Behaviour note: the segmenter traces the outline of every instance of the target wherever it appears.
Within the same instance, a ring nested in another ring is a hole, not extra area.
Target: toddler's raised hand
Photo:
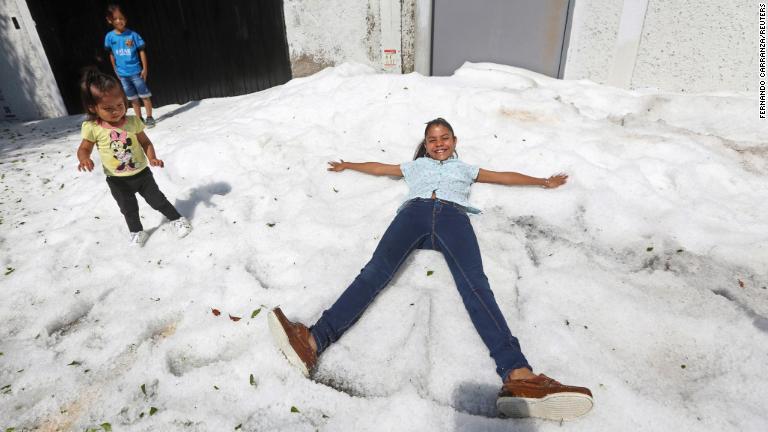
[[[88,159],[82,160],[79,163],[78,167],[78,171],[92,171],[94,167],[94,165],[93,161],[89,158]]]

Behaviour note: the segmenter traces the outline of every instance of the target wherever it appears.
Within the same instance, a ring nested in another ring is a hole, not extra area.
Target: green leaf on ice
[[[432,276],[430,275],[434,274],[434,271],[430,270],[427,271],[427,276]]]
[[[72,362],[67,365],[70,366],[78,366],[82,364],[82,363],[75,360],[72,361]]]
[[[147,395],[146,391],[145,384],[142,384],[140,387],[141,390],[145,397]]]
[[[112,430],[111,424],[105,422],[100,425],[102,429],[106,432],[111,432]]]
[[[251,318],[255,318],[261,311],[261,308],[260,308],[253,310],[252,315],[251,313]]]
[[[292,406],[290,410],[292,414],[293,413],[298,413],[300,412],[298,408],[294,406]]]
[[[151,416],[152,416],[159,410],[155,407],[150,407],[149,414]]]
[[[15,268],[11,267],[6,267],[6,269],[5,276],[6,276],[14,272],[15,270]]]
[[[254,375],[250,373],[249,382],[251,386],[255,386],[256,385],[256,381]]]

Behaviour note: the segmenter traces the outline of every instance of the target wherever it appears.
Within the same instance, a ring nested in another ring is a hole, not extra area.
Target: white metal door
[[[433,0],[432,75],[449,76],[466,61],[477,62],[491,62],[521,67],[554,77],[560,77],[563,52],[572,0]]]

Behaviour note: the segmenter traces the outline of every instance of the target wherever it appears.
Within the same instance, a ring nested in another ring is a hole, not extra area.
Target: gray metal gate
[[[562,77],[561,66],[564,62],[564,52],[573,0],[433,0],[432,75],[443,76],[450,75],[466,61],[477,62],[491,62],[521,67],[553,77]]]

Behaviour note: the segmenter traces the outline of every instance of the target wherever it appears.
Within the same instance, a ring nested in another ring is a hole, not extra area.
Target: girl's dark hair
[[[426,126],[424,132],[424,137],[418,146],[414,155],[413,160],[423,157],[427,156],[426,145],[426,137],[428,133],[430,128],[434,126],[442,126],[449,130],[451,134],[455,136],[454,130],[447,120],[440,117],[438,117],[426,123]],[[454,157],[457,157],[457,153],[454,149]]]
[[[93,93],[93,89],[102,94],[110,91],[116,88],[121,88],[120,83],[112,76],[102,73],[95,67],[91,66],[84,69],[80,81],[80,92],[82,104],[87,116],[88,120],[95,120],[99,117],[90,109],[99,102],[97,97]]]
[[[109,4],[106,9],[105,14],[106,19],[110,21],[112,19],[114,12],[119,11],[125,15],[123,11],[121,6],[117,4]]]

